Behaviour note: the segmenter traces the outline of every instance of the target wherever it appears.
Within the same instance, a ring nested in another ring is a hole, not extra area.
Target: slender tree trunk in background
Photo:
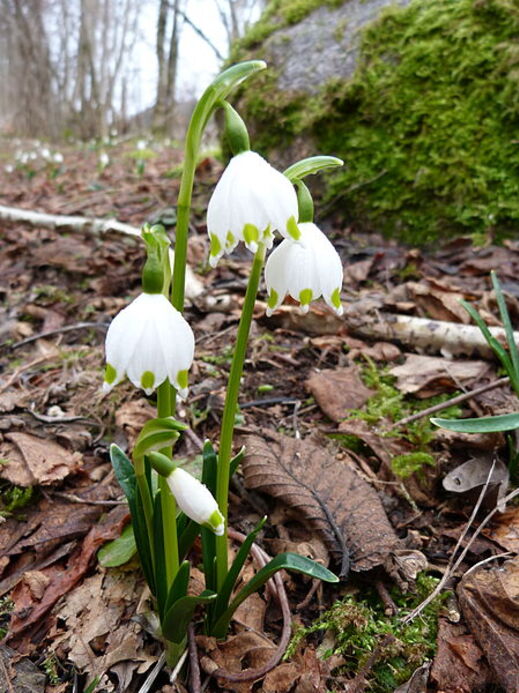
[[[153,129],[158,132],[171,133],[174,118],[173,116],[178,64],[178,47],[181,12],[180,0],[160,0],[157,26],[156,51],[158,67],[158,75],[156,100],[153,112]]]

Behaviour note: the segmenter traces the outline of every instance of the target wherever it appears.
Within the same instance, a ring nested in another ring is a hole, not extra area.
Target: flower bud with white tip
[[[218,536],[222,536],[224,532],[225,521],[212,494],[207,487],[183,469],[177,468],[165,479],[180,509],[192,520],[209,529]]]
[[[270,316],[281,304],[287,294],[300,302],[302,311],[306,314],[310,302],[322,296],[327,304],[340,316],[343,312],[340,296],[343,276],[343,267],[338,253],[325,235],[311,222],[298,223],[301,234],[299,241],[285,239],[268,257],[265,269],[265,278],[268,292],[267,315]]]
[[[209,263],[214,267],[223,254],[232,252],[239,241],[243,241],[251,252],[256,252],[259,243],[263,242],[267,247],[271,247],[273,242],[273,233],[276,229],[285,237],[298,239],[299,231],[296,221],[298,214],[297,197],[292,183],[259,155],[252,151],[243,151],[232,158],[220,179],[209,202],[207,216],[207,225],[210,242],[210,252]]]
[[[107,363],[103,388],[105,392],[109,391],[127,375],[135,386],[143,389],[149,396],[166,378],[175,387],[182,398],[187,397],[188,383],[188,371],[192,364],[194,352],[194,336],[191,328],[180,312],[176,310],[162,293],[148,293],[144,292],[135,299],[114,318],[107,332],[105,348]]]

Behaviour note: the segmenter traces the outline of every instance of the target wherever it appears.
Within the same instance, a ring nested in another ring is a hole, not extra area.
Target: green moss
[[[436,647],[437,624],[438,612],[445,598],[439,597],[426,607],[420,616],[408,624],[402,624],[401,618],[422,601],[434,588],[439,581],[422,573],[418,576],[416,594],[410,595],[394,590],[392,596],[399,608],[398,616],[387,616],[384,612],[384,607],[377,595],[370,590],[365,591],[361,599],[350,596],[337,602],[312,625],[296,631],[288,648],[286,658],[291,657],[302,642],[315,633],[326,630],[333,638],[333,646],[321,654],[325,659],[335,654],[344,656],[346,663],[336,675],[354,676],[376,651],[375,663],[368,676],[367,689],[376,693],[393,692],[397,686],[407,681],[421,664],[433,658]]]
[[[519,220],[519,147],[516,141],[519,123],[519,50],[516,43],[519,30],[519,5],[511,0],[416,0],[406,7],[389,9],[363,33],[360,61],[354,77],[347,81],[336,79],[324,85],[316,97],[276,90],[272,85],[265,91],[257,80],[244,92],[242,112],[251,119],[256,136],[253,147],[266,155],[303,133],[313,139],[316,151],[339,156],[347,162],[342,170],[327,176],[326,200],[365,228],[374,228],[413,243],[425,243],[443,235],[465,233],[506,235],[517,227]]]

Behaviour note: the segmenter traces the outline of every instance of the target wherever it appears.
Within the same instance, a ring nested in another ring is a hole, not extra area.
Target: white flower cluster
[[[284,239],[268,258],[265,269],[265,278],[268,291],[268,314],[280,306],[287,294],[300,302],[303,312],[307,311],[310,302],[322,296],[328,305],[334,309],[338,315],[342,315],[341,294],[343,275],[342,263],[336,251],[328,239],[315,224],[308,222],[298,223],[298,203],[294,187],[286,177],[271,166],[255,152],[245,151],[232,158],[219,181],[209,204],[207,218],[207,227],[210,240],[210,264],[214,267],[224,253],[230,253],[241,240],[252,252],[256,252],[259,242],[263,242],[269,249],[273,243],[273,233],[276,229]]]

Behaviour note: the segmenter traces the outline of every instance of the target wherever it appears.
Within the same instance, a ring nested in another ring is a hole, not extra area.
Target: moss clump
[[[324,85],[317,97],[306,98],[300,93],[283,93],[271,87],[265,92],[257,81],[244,92],[242,110],[252,118],[256,147],[266,155],[303,133],[313,138],[315,150],[339,156],[347,162],[343,170],[327,178],[327,199],[351,218],[368,228],[374,228],[413,243],[425,243],[446,234],[465,233],[506,235],[519,224],[519,148],[517,137],[519,122],[519,5],[513,0],[415,0],[407,7],[389,9],[363,33],[359,63],[354,77],[347,81],[336,79]]]
[[[435,656],[438,612],[444,599],[439,597],[426,607],[419,617],[407,624],[402,624],[402,617],[420,603],[434,588],[439,581],[422,573],[417,579],[417,594],[406,595],[394,590],[392,595],[401,612],[396,616],[389,616],[384,613],[384,607],[375,593],[368,590],[361,600],[350,596],[336,603],[311,626],[297,630],[287,651],[286,657],[292,656],[302,641],[318,631],[327,631],[333,636],[334,646],[324,653],[324,659],[333,655],[342,655],[347,663],[341,669],[343,675],[354,676],[375,653],[375,662],[368,676],[368,689],[376,693],[388,693],[408,680],[419,665]]]

